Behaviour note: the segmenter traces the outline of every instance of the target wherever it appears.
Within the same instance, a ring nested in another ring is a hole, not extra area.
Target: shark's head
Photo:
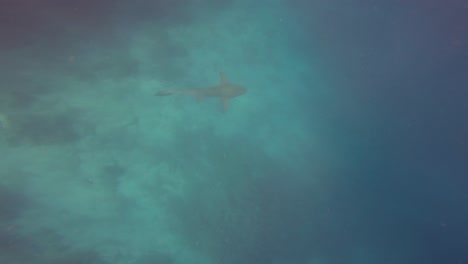
[[[230,85],[230,97],[236,97],[245,94],[247,90],[243,87],[238,85]]]

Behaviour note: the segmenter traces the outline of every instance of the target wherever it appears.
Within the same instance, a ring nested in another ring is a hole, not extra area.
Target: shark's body
[[[159,91],[154,95],[159,96],[165,96],[177,94],[182,94],[191,95],[195,97],[198,101],[206,97],[218,97],[221,99],[223,106],[223,111],[227,111],[229,104],[229,99],[239,96],[245,93],[246,89],[238,85],[230,83],[227,78],[223,73],[220,73],[220,84],[217,86],[206,88],[195,89],[177,90],[163,90]]]

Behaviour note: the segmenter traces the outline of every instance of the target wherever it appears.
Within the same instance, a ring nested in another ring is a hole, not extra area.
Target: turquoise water
[[[467,5],[461,1],[399,1],[392,3],[380,1],[289,1],[279,0],[243,1],[186,0],[168,1],[43,1],[13,1],[1,5],[0,19],[0,263],[225,264],[286,264],[467,263],[468,211],[466,206],[468,181],[466,103],[468,99],[468,62]],[[193,94],[207,87],[222,89],[221,71],[229,84],[243,86],[248,92],[230,99],[225,112],[221,98]],[[158,97],[155,92],[176,91],[175,95]]]

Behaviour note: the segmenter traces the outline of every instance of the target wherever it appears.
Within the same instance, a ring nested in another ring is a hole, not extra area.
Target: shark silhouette
[[[225,74],[221,72],[220,75],[220,84],[216,86],[207,88],[191,89],[180,90],[176,89],[172,90],[163,90],[159,91],[154,95],[159,96],[167,96],[177,94],[192,95],[199,101],[205,97],[220,97],[223,107],[223,112],[227,111],[229,104],[230,99],[241,95],[246,93],[246,89],[236,84],[230,83]]]

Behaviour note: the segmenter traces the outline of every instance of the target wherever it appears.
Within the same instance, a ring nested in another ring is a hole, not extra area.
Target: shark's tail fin
[[[156,96],[167,96],[175,94],[180,94],[181,92],[182,91],[174,90],[161,90],[155,93]]]

